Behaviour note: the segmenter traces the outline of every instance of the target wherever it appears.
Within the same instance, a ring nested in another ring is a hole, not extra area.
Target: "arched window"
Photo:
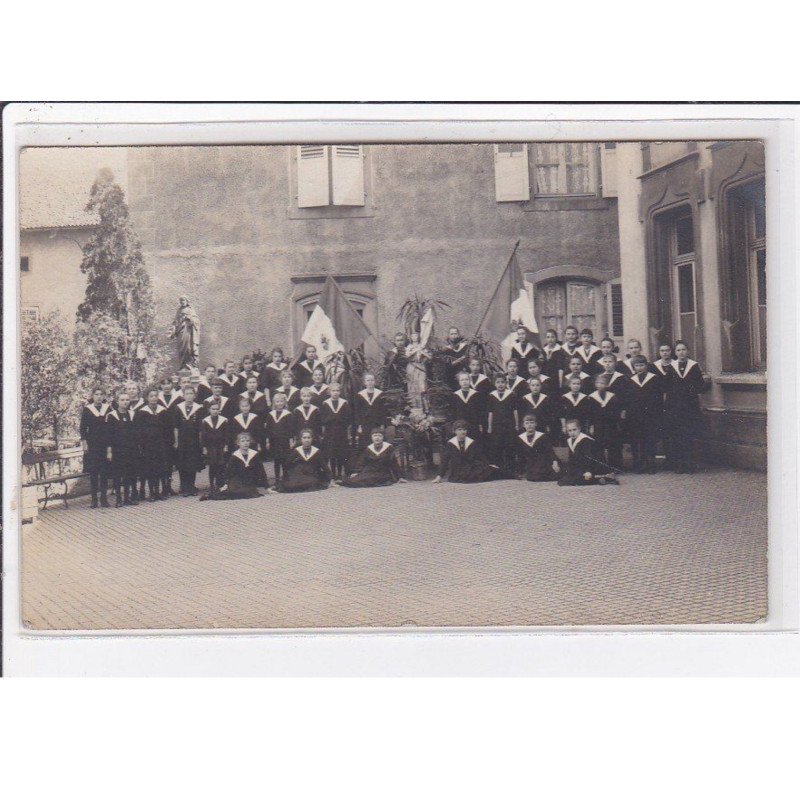
[[[574,325],[580,330],[584,328],[592,329],[597,339],[604,334],[605,316],[603,312],[601,292],[600,286],[594,283],[577,279],[557,279],[538,285],[535,290],[537,301],[538,324],[541,331],[552,328],[557,331],[559,338],[563,337],[565,328],[569,325]]]

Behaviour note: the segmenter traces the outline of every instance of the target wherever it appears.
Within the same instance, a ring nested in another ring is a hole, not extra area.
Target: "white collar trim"
[[[568,446],[573,453],[578,444],[585,439],[590,441],[593,439],[591,437],[582,432],[581,431],[575,439],[568,438]]]
[[[519,435],[519,439],[522,440],[525,445],[529,447],[533,447],[536,443],[544,434],[540,431],[535,431],[533,435],[533,440],[529,442],[527,436],[528,438],[528,434],[526,431]]]
[[[384,441],[380,450],[376,450],[374,444],[370,444],[367,449],[371,450],[375,455],[381,455],[390,445]]]
[[[307,461],[312,457],[319,451],[318,448],[312,445],[310,449],[310,453],[307,457],[304,452],[304,448],[301,446],[296,447],[295,449],[304,460]]]
[[[246,456],[242,455],[240,450],[238,448],[233,455],[244,463],[247,468],[250,463],[257,454],[257,451],[252,449],[248,449]]]
[[[474,440],[467,436],[464,440],[465,450],[469,448],[473,443]],[[449,443],[453,444],[457,448],[459,447],[459,443],[457,437],[453,436],[450,440],[449,438]]]
[[[598,391],[593,392],[589,397],[596,401],[604,408],[610,401],[615,395],[615,394],[607,390],[605,399],[601,398],[601,397]]]
[[[358,394],[366,400],[369,405],[373,404],[374,400],[382,394],[381,390],[376,387],[373,391],[373,396],[372,400],[369,399],[368,394],[368,390],[366,389],[361,390]]]
[[[564,398],[569,400],[575,406],[583,399],[587,397],[584,393],[580,392],[577,397],[578,398],[573,398],[572,392],[567,392],[564,396]]]
[[[470,387],[467,391],[467,396],[468,397],[464,398],[463,393],[464,390],[460,388],[453,393],[464,402],[468,401],[471,397],[477,394],[477,392],[474,388]]]

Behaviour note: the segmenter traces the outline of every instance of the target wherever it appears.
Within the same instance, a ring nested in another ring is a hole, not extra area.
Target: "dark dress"
[[[621,416],[623,406],[619,396],[610,391],[606,391],[604,397],[596,390],[587,399],[588,416],[592,429],[592,434],[595,441],[595,458],[616,469],[622,469],[622,441],[620,428]]]
[[[171,469],[172,463],[171,443],[173,431],[170,424],[171,419],[170,414],[163,406],[157,405],[155,411],[151,410],[149,406],[145,405],[136,412],[134,420],[138,432],[141,457],[141,474],[152,481],[163,476]]]
[[[257,498],[262,496],[257,489],[268,487],[268,482],[264,466],[256,450],[249,449],[245,457],[238,449],[229,458],[225,472],[225,491],[213,491],[208,498],[212,500],[235,500]]]
[[[212,395],[206,398],[202,403],[204,411],[204,415],[208,413],[208,409],[212,401],[215,399],[220,403],[220,415],[228,419],[232,418],[238,412],[235,401],[227,397],[224,394],[217,398]]]
[[[565,472],[558,482],[560,486],[568,486],[589,485],[597,483],[596,474],[605,474],[609,471],[598,466],[594,457],[595,443],[591,436],[581,433],[573,440],[568,438],[568,460]],[[585,473],[591,473],[591,478],[584,478]]]
[[[199,380],[196,389],[195,401],[202,404],[213,394],[211,386],[205,376],[202,376]]]
[[[369,445],[360,456],[360,465],[355,474],[344,478],[341,485],[351,488],[365,488],[391,485],[397,482],[399,478],[399,474],[396,461],[395,449],[392,445],[384,442],[381,452],[376,452],[373,444]]]
[[[246,396],[250,402],[250,411],[258,416],[263,420],[270,407],[268,395],[261,391],[257,390],[253,392],[242,391],[239,395],[237,401],[238,408],[238,400]]]
[[[517,361],[518,367],[518,374],[526,381],[529,375],[528,365],[528,361],[537,360],[541,357],[541,351],[537,348],[526,341],[520,344],[517,340],[511,347],[511,358]]]
[[[646,372],[643,376],[635,375],[629,381],[630,392],[628,407],[627,429],[633,452],[634,463],[637,467],[650,465],[655,455],[656,446],[662,435],[663,419],[663,378],[652,372]]]
[[[496,467],[491,465],[483,453],[479,444],[470,437],[466,437],[462,447],[459,443],[457,437],[453,437],[443,447],[441,457],[441,463],[438,474],[443,478],[449,476],[448,480],[452,483],[474,483],[483,482],[506,476]]]
[[[224,373],[217,377],[223,382],[223,395],[230,399],[235,399],[242,390],[243,387],[240,388],[240,377],[237,375],[229,376]]]
[[[319,445],[321,440],[322,420],[322,413],[318,407],[314,405],[310,405],[307,412],[301,405],[293,410],[295,436],[299,442],[300,431],[306,428],[311,428],[313,435],[313,440],[316,445]]]
[[[324,431],[323,442],[323,449],[328,458],[344,461],[350,457],[349,432],[352,423],[351,406],[349,402],[340,398],[334,409],[333,399],[327,398],[322,405],[322,423]]]
[[[703,435],[703,418],[698,396],[707,389],[700,365],[690,359],[682,366],[677,360],[672,363],[672,373],[665,385],[665,423],[666,435],[671,441],[670,449],[675,463],[679,468],[693,468],[693,449],[694,441]]]
[[[273,409],[266,415],[266,437],[269,442],[269,446],[272,457],[279,463],[286,459],[291,450],[291,441],[295,431],[295,421],[293,413],[284,408],[279,417],[277,410]]]
[[[517,455],[519,472],[529,481],[536,482],[552,481],[558,478],[552,466],[556,458],[550,438],[544,433],[536,430],[531,436],[526,431],[518,436]]]
[[[292,411],[301,404],[300,391],[298,387],[294,386],[289,387],[287,392],[281,384],[275,391],[275,393],[281,393],[285,395],[287,399],[286,408],[290,411]]]
[[[328,389],[328,386],[325,382],[318,387],[312,383],[310,387],[311,393],[311,403],[316,406],[321,408],[323,404],[330,396]]]
[[[159,391],[158,396],[158,403],[167,410],[170,411],[180,402],[184,399],[182,392],[179,390],[166,393]],[[203,401],[198,399],[197,402],[201,402]],[[198,396],[199,394],[199,385],[198,387]]]
[[[323,363],[318,360],[311,363],[307,359],[297,363],[294,372],[296,380],[296,385],[301,388],[313,385],[313,371],[317,368],[323,367]]]
[[[509,376],[507,383],[507,388],[515,394],[518,403],[531,390],[525,379],[518,375],[512,380]]]
[[[577,375],[581,380],[581,392],[588,395],[594,390],[594,385],[591,374],[583,370]],[[565,374],[562,382],[561,391],[562,393],[570,391],[570,379],[574,375],[571,373]]]
[[[374,389],[371,401],[368,393],[366,389],[358,392],[354,399],[354,426],[361,426],[363,439],[368,440],[373,427],[384,427],[388,416],[388,410],[383,392],[378,389]]]
[[[588,421],[589,410],[588,399],[588,395],[580,391],[576,397],[572,392],[568,392],[562,396],[560,402],[560,416],[563,420],[576,419],[581,422],[582,427],[585,427]]]
[[[455,391],[451,396],[449,415],[451,424],[460,419],[466,421],[468,435],[474,438],[482,434],[486,424],[487,405],[485,394],[471,388],[466,391],[466,398],[462,389]]]
[[[101,404],[99,408],[93,404],[89,404],[84,407],[81,416],[79,430],[80,439],[87,442],[87,449],[83,456],[83,467],[85,472],[96,475],[107,475],[108,468],[107,453],[108,442],[106,418],[111,409],[107,404]]]
[[[329,487],[332,476],[325,460],[324,454],[319,448],[311,446],[307,455],[302,447],[294,448],[287,460],[283,479],[276,483],[276,487],[279,492],[290,493],[323,490]]]
[[[603,354],[599,347],[595,345],[591,345],[589,349],[588,354],[582,345],[579,345],[574,354],[581,358],[583,365],[583,370],[592,375],[599,373],[603,369],[599,362]]]
[[[557,385],[559,378],[559,371],[568,369],[564,364],[564,351],[561,346],[557,345],[550,350],[545,346],[543,349],[543,354],[544,362],[542,366],[542,374],[546,376]]]
[[[518,397],[513,391],[505,390],[502,398],[496,389],[488,395],[488,412],[491,419],[491,428],[490,439],[492,450],[492,454],[496,464],[511,471],[514,465],[515,438],[517,430],[514,413],[518,407]]]
[[[184,473],[196,473],[202,470],[204,466],[199,434],[201,421],[204,415],[203,407],[194,402],[191,411],[187,413],[185,402],[181,402],[176,407],[173,419],[178,438],[175,456],[177,469]]]
[[[136,414],[129,410],[123,414],[117,410],[111,410],[106,418],[108,441],[112,455],[111,466],[113,478],[117,487],[124,481],[127,488],[131,488],[138,474],[139,460],[139,439],[137,427],[135,423]]]
[[[469,349],[466,342],[462,340],[454,344],[451,342],[447,342],[442,349],[441,355],[445,363],[445,378],[448,385],[454,390],[458,388],[458,382],[456,377],[459,372],[467,370],[469,354]]]
[[[271,396],[282,384],[281,373],[288,368],[288,364],[282,363],[277,367],[271,362],[264,367],[261,376],[260,388],[269,390]]]
[[[246,432],[250,435],[250,448],[256,450],[263,449],[264,441],[264,427],[262,419],[259,415],[250,412],[246,418],[241,413],[232,418],[229,422],[228,428],[229,446],[231,454],[238,446],[237,438],[240,433]]]
[[[519,418],[522,423],[526,414],[532,413],[536,415],[536,429],[548,433],[557,437],[561,430],[559,422],[560,417],[558,404],[556,399],[541,392],[535,399],[531,392],[522,397],[519,407]]]
[[[226,418],[220,415],[214,422],[210,416],[204,418],[200,426],[200,435],[201,447],[206,450],[206,459],[209,469],[209,476],[212,487],[220,486],[224,480],[224,472],[227,459],[229,436],[228,429],[230,424]]]

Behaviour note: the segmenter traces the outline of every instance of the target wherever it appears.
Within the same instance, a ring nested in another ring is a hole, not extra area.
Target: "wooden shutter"
[[[615,146],[609,147],[608,142],[600,148],[602,195],[604,197],[617,197],[617,170],[616,151]]]
[[[611,283],[610,288],[612,331],[612,337],[623,337],[623,306],[622,287],[621,283]]]
[[[364,158],[362,145],[344,144],[332,146],[332,164],[333,204],[347,206],[364,206],[365,202],[364,181]]]
[[[495,182],[496,198],[497,202],[516,201],[526,201],[530,199],[528,155],[528,147],[526,143],[495,144]]]
[[[298,208],[326,206],[330,204],[329,179],[329,147],[324,145],[299,145],[297,149],[297,190]]]

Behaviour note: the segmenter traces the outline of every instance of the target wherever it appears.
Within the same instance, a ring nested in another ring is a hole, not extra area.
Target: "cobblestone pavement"
[[[70,509],[50,508],[23,529],[23,618],[34,629],[261,628],[352,626],[502,626],[509,625],[746,623],[766,616],[767,476],[715,469],[698,475],[625,476],[620,487],[563,488],[509,481],[474,486],[416,483],[360,491],[340,488],[298,496],[271,496],[247,501],[216,503],[180,498],[116,510],[91,511],[85,499],[70,502]]]

